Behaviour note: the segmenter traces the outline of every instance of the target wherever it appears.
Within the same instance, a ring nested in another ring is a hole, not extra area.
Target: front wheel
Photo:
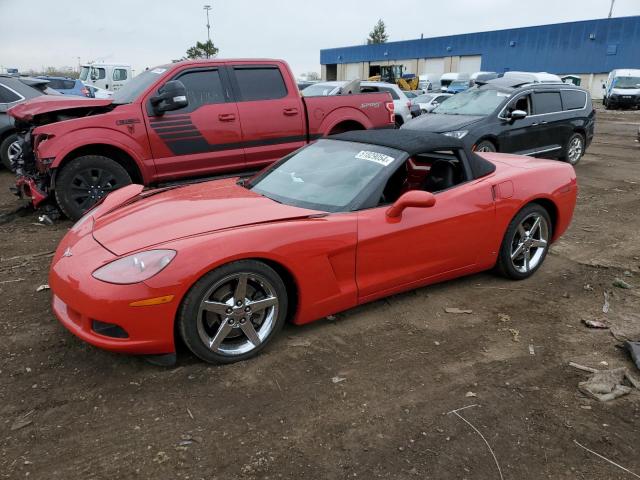
[[[569,138],[567,142],[561,159],[574,166],[579,162],[583,155],[585,150],[585,141],[583,136],[578,133],[573,133]]]
[[[132,183],[132,179],[126,170],[117,162],[107,157],[95,155],[86,155],[74,159],[64,166],[58,176],[55,183],[55,193],[58,204],[65,215],[73,220],[77,220],[98,201],[109,193]]]
[[[3,166],[10,171],[14,171],[14,163],[18,158],[22,152],[22,150],[17,134],[14,133],[5,138],[0,144],[0,158]]]
[[[185,297],[178,315],[178,329],[184,342],[194,355],[209,363],[230,363],[248,359],[262,350],[284,325],[288,307],[287,291],[281,278],[272,268],[262,262],[253,260],[242,260],[225,265],[205,275],[197,281]]]
[[[552,225],[547,210],[539,204],[531,203],[523,208],[513,219],[507,229],[500,248],[497,266],[499,271],[506,277],[517,280],[521,280],[530,277],[542,264],[547,254],[552,233]]]
[[[496,147],[491,141],[487,140],[484,140],[477,144],[477,145],[475,149],[476,152],[495,152],[497,151]]]

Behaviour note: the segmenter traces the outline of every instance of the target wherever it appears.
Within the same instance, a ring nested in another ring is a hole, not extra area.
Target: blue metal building
[[[468,66],[484,71],[504,72],[509,70],[532,71],[543,71],[559,74],[602,74],[616,68],[640,68],[640,16],[592,20],[437,37],[370,45],[353,46],[320,50],[320,61],[325,79],[347,79],[355,75],[368,76],[367,64],[382,64],[405,63],[407,72],[420,74],[429,72],[429,59],[454,59],[442,63],[441,72],[454,71],[464,59],[474,57],[479,60],[468,62]]]

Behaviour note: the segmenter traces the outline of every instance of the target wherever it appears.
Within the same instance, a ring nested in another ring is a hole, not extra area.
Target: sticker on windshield
[[[361,151],[355,155],[355,158],[365,160],[371,161],[377,163],[386,167],[390,164],[395,160],[393,157],[383,154],[377,152],[367,151]]]
[[[151,73],[157,74],[161,74],[165,72],[167,70],[164,68],[156,68],[152,70],[151,69]]]

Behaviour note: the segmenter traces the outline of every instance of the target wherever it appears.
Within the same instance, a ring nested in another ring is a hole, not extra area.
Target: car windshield
[[[463,115],[484,116],[488,115],[497,109],[510,95],[510,94],[491,88],[471,88],[449,98],[434,109],[433,113],[456,115]]]
[[[347,211],[356,207],[353,203],[372,183],[378,175],[383,175],[393,162],[406,156],[405,152],[385,147],[360,143],[322,139],[276,164],[264,173],[253,179],[247,186],[253,191],[278,202],[293,206],[329,212]]]
[[[87,66],[83,66],[80,73],[79,79],[83,81],[86,81],[88,77],[90,69],[91,68]]]
[[[625,89],[636,89],[640,88],[640,77],[616,77],[614,83],[614,88]]]
[[[114,104],[125,104],[133,102],[136,99],[168,69],[160,66],[151,70],[147,70],[136,76],[115,92],[112,98]]]
[[[319,96],[328,96],[333,90],[337,88],[337,85],[325,84],[315,84],[309,86],[301,91],[302,95],[306,97]]]
[[[465,81],[453,81],[450,85],[451,87],[455,87],[466,86],[469,84]]]

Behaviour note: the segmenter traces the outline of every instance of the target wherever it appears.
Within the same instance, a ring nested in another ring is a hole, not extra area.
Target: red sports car
[[[100,348],[133,354],[158,355],[156,359],[174,361],[177,336],[200,358],[209,362],[233,362],[250,358],[267,345],[287,321],[303,324],[388,295],[495,267],[510,279],[527,279],[543,262],[550,244],[566,231],[573,214],[577,192],[575,172],[569,164],[514,155],[469,152],[456,138],[410,131],[379,130],[346,133],[324,139],[291,154],[248,181],[234,178],[145,191],[137,184],[117,190],[75,224],[58,247],[50,271],[54,313],[72,333]]]

